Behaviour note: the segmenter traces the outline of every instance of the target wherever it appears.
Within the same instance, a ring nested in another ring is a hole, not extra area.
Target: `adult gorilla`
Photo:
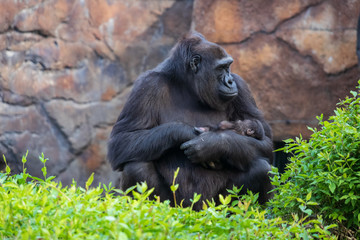
[[[222,47],[208,41],[201,35],[197,33],[192,33],[178,42],[167,59],[154,69],[147,72],[137,79],[129,98],[112,131],[108,146],[108,157],[113,169],[123,171],[122,188],[125,189],[136,184],[136,182],[146,181],[149,187],[155,187],[154,193],[163,200],[168,199],[173,200],[170,188],[175,170],[180,166],[180,171],[176,181],[180,185],[176,193],[177,203],[184,199],[183,206],[191,205],[189,199],[193,197],[194,192],[201,194],[203,199],[214,199],[218,202],[218,194],[227,194],[226,189],[231,189],[234,185],[239,187],[244,185],[243,190],[249,189],[259,193],[259,201],[264,202],[270,198],[268,192],[271,188],[268,172],[272,161],[272,136],[270,127],[264,120],[244,80],[230,72],[230,66],[233,60]],[[210,131],[199,134],[193,127],[216,125],[224,120],[233,121],[246,119],[259,120],[262,124],[266,136],[261,140],[239,134],[231,130],[215,131]],[[222,169],[205,168],[207,162],[211,162],[214,158],[221,160]],[[194,206],[199,209],[201,204]]]

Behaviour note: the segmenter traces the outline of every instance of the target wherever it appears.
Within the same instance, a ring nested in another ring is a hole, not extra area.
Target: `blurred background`
[[[258,105],[273,129],[275,148],[281,147],[284,139],[301,135],[307,139],[311,133],[306,126],[317,126],[316,116],[323,113],[325,118],[332,114],[337,102],[354,89],[360,76],[356,54],[356,28],[360,5],[360,0],[225,0],[74,0],[0,0],[0,153],[5,156],[14,173],[22,170],[21,157],[28,151],[27,171],[36,176],[42,176],[42,164],[37,157],[43,152],[47,158],[48,175],[54,175],[65,184],[70,184],[73,178],[82,186],[91,173],[95,171],[95,182],[117,183],[121,173],[112,171],[106,159],[107,141],[111,130],[126,100],[133,83],[139,74],[154,67],[163,60],[179,38],[190,30],[195,30],[203,34],[208,40],[220,44],[235,59],[231,70],[247,81]],[[285,154],[277,153],[275,165],[283,167]],[[0,169],[4,166],[0,161]]]

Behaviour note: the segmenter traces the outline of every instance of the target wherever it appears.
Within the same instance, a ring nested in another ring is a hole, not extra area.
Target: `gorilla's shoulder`
[[[158,101],[162,101],[164,97],[168,96],[169,90],[169,82],[167,76],[160,72],[152,71],[154,70],[149,70],[143,74],[135,81],[130,98],[135,102],[142,102],[144,101],[149,102],[149,100],[156,105]]]
[[[164,73],[155,71],[154,70],[150,70],[140,75],[134,84],[134,89],[140,88],[143,89],[157,89],[161,88],[165,86],[167,82],[167,77]]]

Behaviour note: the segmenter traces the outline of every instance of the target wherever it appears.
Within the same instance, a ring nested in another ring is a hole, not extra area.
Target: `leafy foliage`
[[[170,207],[168,202],[152,201],[148,198],[153,190],[148,188],[146,183],[139,184],[123,192],[115,189],[110,185],[91,187],[93,175],[87,180],[85,188],[77,186],[75,181],[70,187],[63,187],[61,183],[54,182],[53,177],[46,177],[46,168],[44,164],[44,179],[35,178],[25,172],[18,175],[10,176],[10,170],[7,166],[5,173],[0,173],[0,233],[0,239],[284,239],[295,238],[310,239],[314,238],[327,239],[334,238],[329,231],[330,226],[323,226],[321,218],[306,221],[295,216],[290,221],[271,215],[268,210],[261,207],[256,203],[257,195],[239,196],[240,189],[234,188],[230,191],[228,196],[220,196],[221,205],[217,206],[212,200],[203,204],[204,211],[194,211],[190,208]],[[196,202],[200,200],[200,195],[195,194],[192,202]],[[176,187],[174,183],[171,190],[176,193]],[[45,164],[45,159],[43,155],[39,158]],[[24,156],[23,163],[27,162]]]
[[[289,213],[295,213],[303,217],[314,217],[321,214],[327,222],[333,222],[338,223],[339,227],[338,231],[351,231],[359,237],[360,215],[360,103],[359,92],[351,91],[351,96],[340,102],[338,108],[334,111],[335,115],[331,116],[328,121],[324,121],[322,115],[318,117],[320,130],[309,128],[313,133],[308,141],[301,138],[291,139],[286,140],[285,152],[292,153],[289,164],[285,173],[280,176],[278,173],[274,172],[273,183],[276,187],[277,194],[270,204],[274,207],[273,212],[284,216],[289,216]]]

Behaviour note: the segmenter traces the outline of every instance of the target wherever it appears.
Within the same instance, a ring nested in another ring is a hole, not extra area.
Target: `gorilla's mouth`
[[[228,92],[228,91],[226,92],[220,91],[220,95],[223,97],[228,98],[236,97],[238,95],[238,91],[234,91]]]

